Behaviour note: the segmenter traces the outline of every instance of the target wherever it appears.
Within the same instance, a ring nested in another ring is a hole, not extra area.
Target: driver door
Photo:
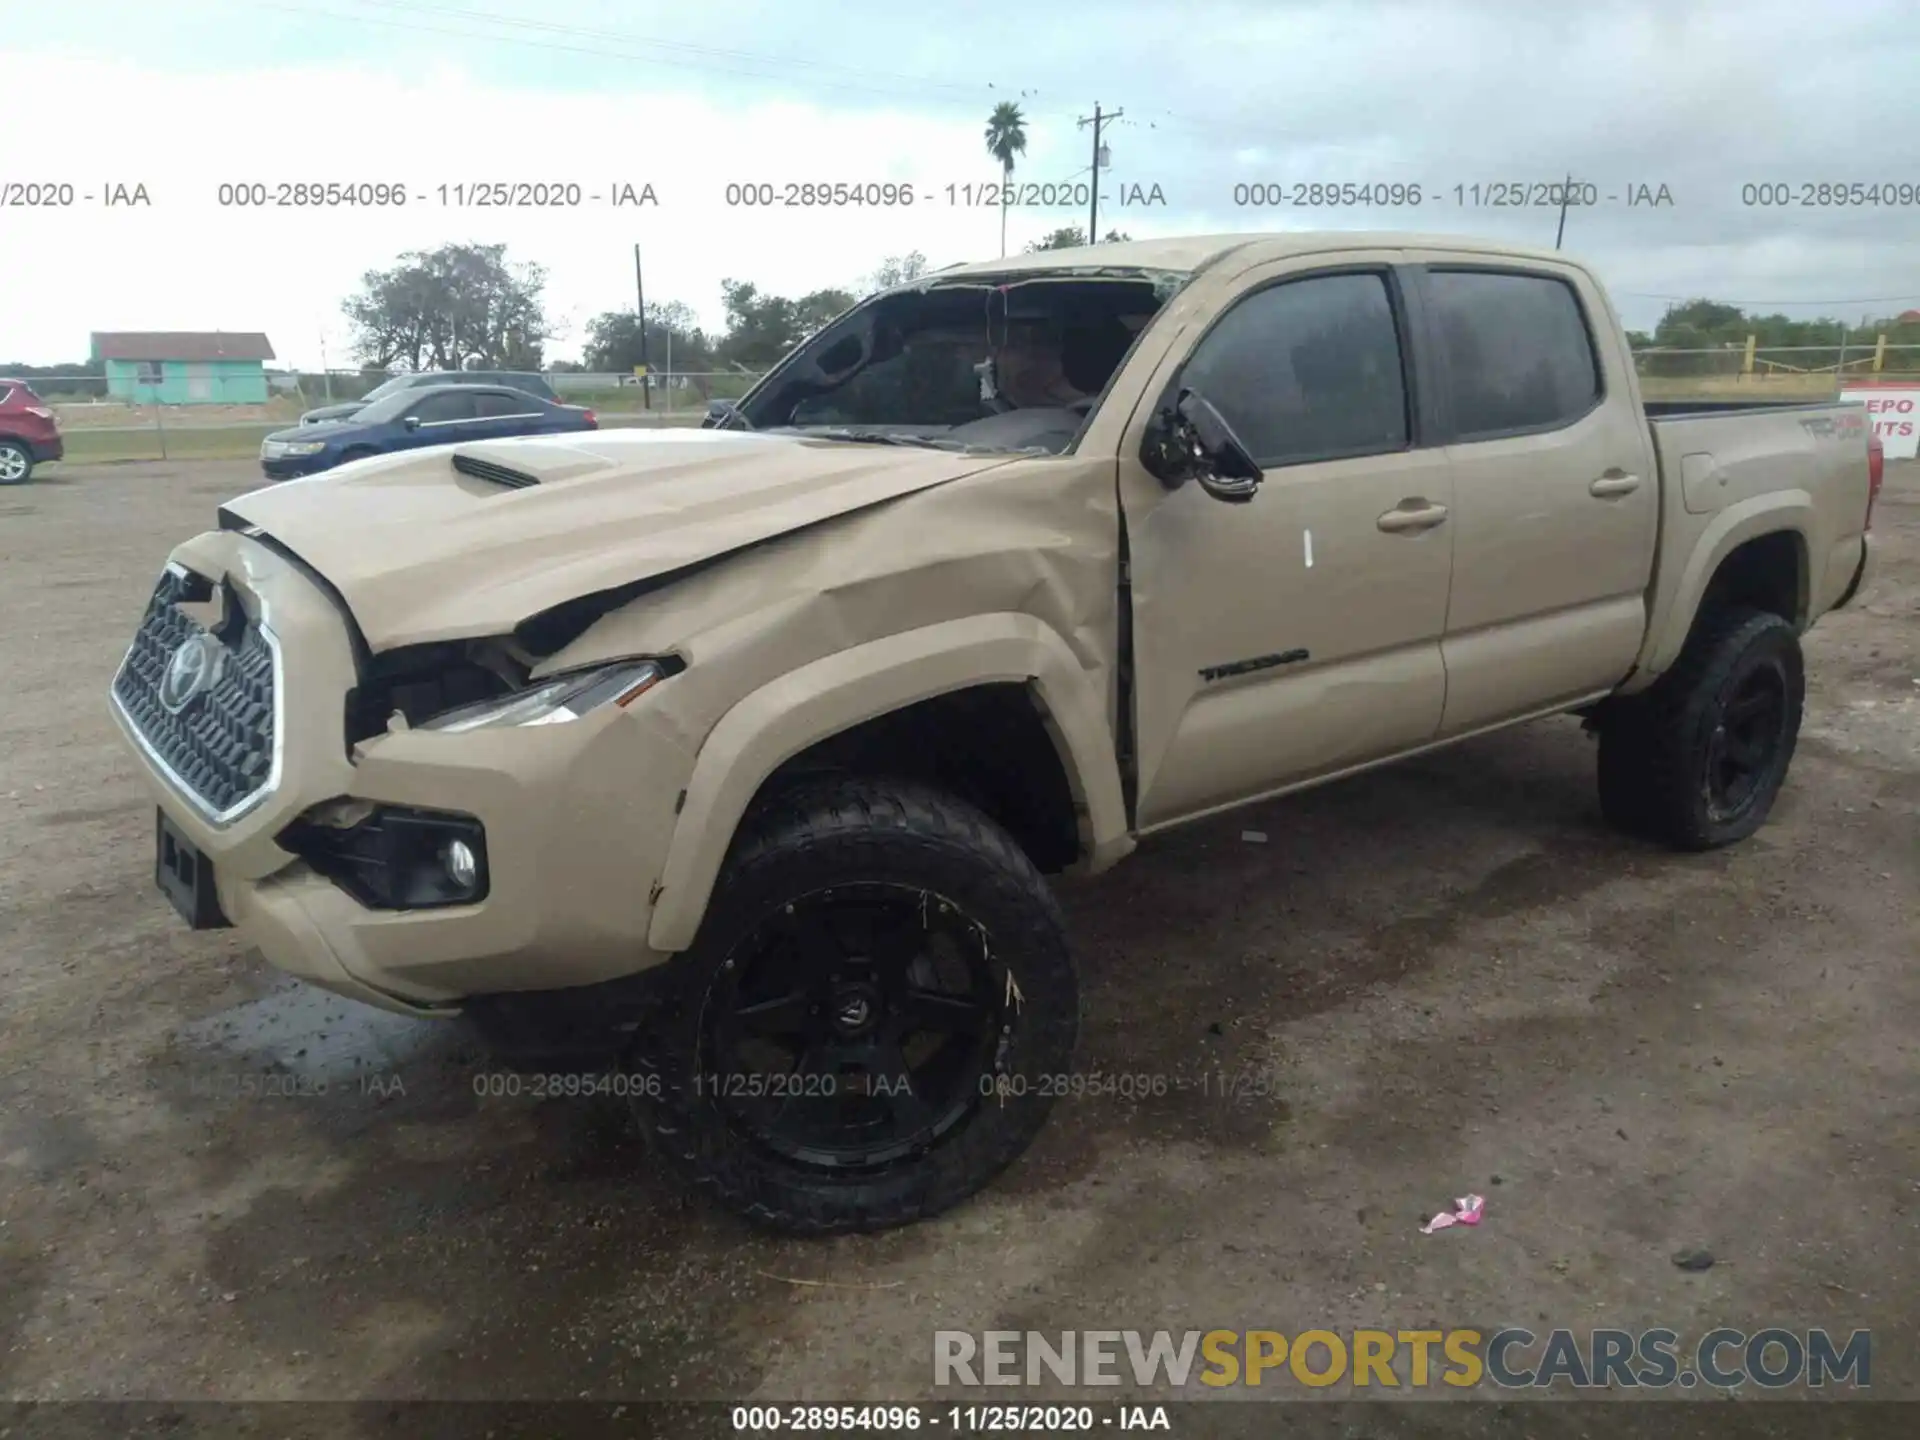
[[[1231,290],[1198,341],[1165,357],[1146,393],[1152,401],[1192,385],[1218,409],[1262,467],[1263,483],[1249,503],[1220,502],[1192,482],[1170,491],[1137,464],[1139,417],[1123,452],[1123,494],[1131,555],[1138,829],[1144,831],[1429,743],[1439,731],[1447,689],[1441,655],[1452,566],[1450,469],[1441,450],[1421,448],[1407,365],[1408,304],[1384,252],[1379,257],[1344,255],[1339,269],[1303,268],[1300,258],[1258,266],[1226,282]]]

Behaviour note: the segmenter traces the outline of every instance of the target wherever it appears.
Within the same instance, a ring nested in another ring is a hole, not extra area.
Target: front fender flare
[[[1074,796],[1084,813],[1084,869],[1102,870],[1132,849],[1105,698],[1059,634],[1030,615],[1007,613],[973,617],[908,631],[835,653],[791,671],[741,699],[717,721],[699,750],[660,878],[649,934],[649,946],[660,953],[683,950],[692,944],[738,825],[763,782],[786,760],[836,733],[925,699],[983,684],[1024,681],[1032,686],[1052,728]]]

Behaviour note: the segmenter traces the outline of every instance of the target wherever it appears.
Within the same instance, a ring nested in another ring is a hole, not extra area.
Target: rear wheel
[[[785,1231],[812,1233],[880,1229],[939,1213],[977,1191],[1024,1150],[1047,1118],[1047,1079],[1066,1070],[1076,1041],[1078,999],[1062,918],[1041,875],[1000,826],[966,803],[921,785],[847,778],[796,790],[753,816],[709,904],[707,920],[693,947],[680,958],[640,1046],[641,1117],[664,1153],[695,1182],[746,1217]]]
[[[34,458],[30,450],[19,441],[0,439],[0,485],[26,483],[30,478],[34,465]]]
[[[1748,609],[1733,609],[1703,618],[1673,668],[1643,694],[1614,701],[1599,724],[1598,786],[1602,809],[1608,821],[1624,831],[1690,850],[1706,850],[1747,838],[1765,822],[1785,777],[1797,742],[1805,695],[1803,662],[1796,629],[1780,616]]]

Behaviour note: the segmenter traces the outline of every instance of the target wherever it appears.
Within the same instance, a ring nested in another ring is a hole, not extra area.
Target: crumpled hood
[[[557,437],[522,437],[403,452],[251,492],[226,503],[225,513],[265,532],[321,574],[344,598],[372,649],[505,633],[529,617],[563,602],[670,573],[814,523],[1004,464],[1019,458],[741,432],[623,429]],[[455,454],[505,467],[538,482],[516,488],[456,471]]]

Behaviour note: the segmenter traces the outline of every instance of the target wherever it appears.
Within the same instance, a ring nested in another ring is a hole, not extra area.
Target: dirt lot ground
[[[1591,745],[1572,720],[1541,724],[1158,840],[1110,876],[1067,891],[1086,979],[1085,1070],[1242,1078],[1242,1093],[1065,1102],[1035,1150],[987,1194],[937,1222],[882,1236],[803,1244],[755,1234],[669,1184],[607,1104],[476,1096],[481,1061],[456,1029],[364,1013],[285,983],[228,935],[187,933],[152,886],[152,807],[104,712],[107,683],[166,551],[254,479],[251,464],[57,466],[0,499],[0,858],[0,1398],[877,1398],[930,1397],[933,1330],[1620,1326],[1872,1328],[1874,1394],[1920,1400],[1920,466],[1895,467],[1880,509],[1881,574],[1864,601],[1811,633],[1808,725],[1773,823],[1734,851],[1682,858],[1615,839],[1598,824]],[[1484,1225],[1423,1238],[1417,1221],[1469,1190],[1488,1196]],[[247,1092],[273,1066],[325,1095]],[[1684,1272],[1670,1258],[1686,1246],[1710,1249],[1712,1269]]]

